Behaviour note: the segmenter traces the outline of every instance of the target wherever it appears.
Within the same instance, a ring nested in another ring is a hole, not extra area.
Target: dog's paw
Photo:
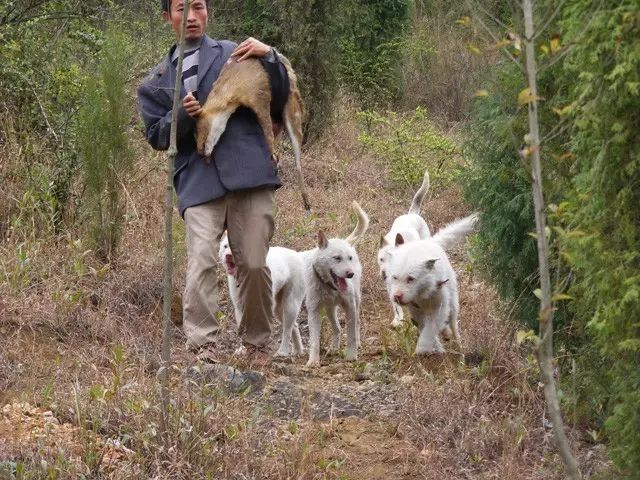
[[[393,328],[397,328],[401,326],[402,325],[402,321],[401,319],[397,319],[393,318],[395,319],[391,322],[391,327]]]
[[[292,356],[292,355],[291,351],[283,350],[284,349],[280,349],[272,356],[275,358],[288,358]]]
[[[416,348],[415,353],[416,356],[439,355],[440,355],[444,354],[444,350],[440,347],[433,347],[431,348]]]
[[[310,358],[306,364],[305,366],[308,368],[317,367],[321,366],[320,365],[320,360],[318,359],[312,359]]]
[[[345,360],[350,361],[356,361],[357,359],[357,350],[355,349],[347,349],[345,355]]]

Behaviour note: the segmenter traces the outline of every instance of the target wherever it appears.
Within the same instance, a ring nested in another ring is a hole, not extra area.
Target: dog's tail
[[[461,242],[475,229],[475,225],[480,217],[475,213],[462,219],[457,220],[447,225],[438,231],[432,238],[432,240],[441,246],[445,250]]]
[[[425,170],[422,183],[420,187],[416,192],[413,198],[409,211],[410,214],[420,214],[421,209],[421,205],[429,189],[430,183],[430,179],[429,175],[428,170]]]
[[[356,213],[357,217],[357,222],[355,227],[353,231],[345,240],[352,245],[357,244],[362,238],[367,230],[369,226],[369,219],[367,215],[364,211],[355,200],[352,204],[353,208]]]

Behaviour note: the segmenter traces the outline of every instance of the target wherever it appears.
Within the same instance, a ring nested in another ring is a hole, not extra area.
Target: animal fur
[[[471,215],[448,225],[439,231],[432,238],[405,243],[402,234],[397,234],[396,243],[397,248],[394,252],[388,266],[388,281],[395,302],[401,306],[407,306],[411,315],[419,330],[419,336],[415,351],[416,355],[445,352],[438,337],[440,333],[446,334],[451,333],[459,348],[461,344],[458,322],[459,302],[457,278],[444,249],[463,241],[473,231],[478,215]]]
[[[206,101],[198,118],[196,129],[196,141],[199,154],[208,160],[224,131],[231,115],[241,106],[249,108],[253,110],[263,130],[269,152],[274,155],[274,140],[273,127],[270,113],[271,89],[268,75],[258,59],[251,58],[238,62],[231,60],[225,64]],[[310,210],[310,204],[305,190],[301,164],[301,149],[303,136],[302,125],[304,117],[304,108],[297,84],[297,77],[288,59],[277,52],[287,71],[290,87],[289,95],[283,113],[284,125],[292,145],[295,157],[297,177],[305,209]]]
[[[332,339],[331,350],[336,351],[340,348],[340,325],[337,319],[337,307],[341,307],[346,314],[347,334],[346,360],[357,360],[357,352],[360,341],[359,334],[362,268],[355,247],[368,229],[369,218],[357,203],[352,203],[358,219],[355,229],[346,239],[327,239],[322,231],[318,232],[317,248],[299,253],[305,262],[305,280],[307,288],[306,307],[308,312],[309,336],[309,358],[306,366],[318,366],[320,362],[321,311],[325,310],[332,326]]]
[[[394,303],[392,292],[387,281],[386,267],[395,248],[396,235],[401,234],[405,243],[418,240],[429,238],[430,234],[429,228],[426,222],[420,213],[422,203],[429,189],[430,181],[429,175],[427,170],[425,170],[422,184],[413,197],[411,205],[407,214],[398,216],[394,221],[388,233],[381,237],[377,259],[381,275],[386,286],[394,316],[391,325],[394,327],[400,326],[404,317],[403,308],[395,302]]]
[[[288,357],[293,354],[301,355],[304,351],[297,320],[305,295],[304,263],[298,252],[283,247],[271,247],[268,252],[266,262],[271,272],[273,303],[273,315],[281,321],[282,330],[280,347],[275,356]],[[227,276],[230,295],[234,308],[236,322],[239,326],[242,313],[242,307],[239,303],[236,274],[236,267],[226,233],[221,240],[219,250],[219,261],[224,266]]]

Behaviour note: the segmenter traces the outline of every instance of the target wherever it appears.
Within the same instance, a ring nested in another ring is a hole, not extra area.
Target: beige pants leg
[[[225,227],[226,209],[226,197],[200,205],[188,208],[184,215],[187,251],[188,257],[186,276],[186,283],[183,298],[183,326],[187,341],[187,348],[196,348],[206,343],[215,341],[215,337],[219,327],[216,317],[218,311],[217,296],[217,251],[220,239]]]
[[[274,201],[275,193],[272,188],[227,193],[227,227],[229,242],[238,271],[239,290],[238,288],[239,303],[242,307],[242,315],[239,328],[239,334],[244,342],[260,347],[270,345],[272,310],[272,290],[271,275],[266,263],[269,244],[274,232]]]

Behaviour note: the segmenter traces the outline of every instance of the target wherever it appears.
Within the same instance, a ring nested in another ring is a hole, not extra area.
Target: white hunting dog
[[[308,313],[309,335],[309,359],[306,366],[319,366],[320,359],[321,310],[324,309],[332,325],[332,339],[331,350],[337,351],[340,347],[340,325],[337,319],[337,307],[341,306],[346,315],[347,333],[347,348],[345,358],[352,361],[357,359],[357,350],[360,342],[359,333],[362,268],[354,246],[363,236],[368,229],[369,218],[356,201],[352,203],[357,216],[357,223],[352,233],[345,239],[327,239],[322,231],[318,232],[317,248],[299,253],[305,263],[305,280],[307,288],[306,305]]]
[[[283,357],[289,357],[293,354],[301,355],[304,351],[297,320],[306,293],[304,273],[304,263],[299,253],[289,249],[280,247],[270,247],[265,261],[271,272],[273,303],[273,315],[281,321],[282,330],[280,347],[274,356]],[[237,270],[227,237],[226,232],[220,241],[219,254],[219,260],[226,270],[230,296],[235,310],[236,323],[239,324],[242,313],[238,298],[236,274]]]
[[[377,257],[380,273],[385,283],[394,315],[391,325],[393,327],[397,327],[401,325],[404,315],[402,307],[394,301],[393,295],[387,277],[386,269],[393,251],[396,247],[395,243],[397,234],[401,234],[405,243],[430,238],[430,231],[426,222],[420,214],[421,206],[429,188],[430,182],[428,171],[425,170],[422,184],[413,197],[411,205],[407,214],[398,216],[394,221],[389,232],[380,238],[380,245]]]
[[[417,325],[419,333],[415,354],[420,355],[445,352],[438,337],[440,333],[447,334],[451,331],[460,349],[461,345],[458,325],[459,303],[457,277],[444,250],[464,240],[467,235],[473,231],[479,216],[475,214],[451,223],[439,230],[432,238],[405,243],[401,234],[397,235],[396,244],[398,248],[393,252],[387,269],[388,279],[394,301],[399,305],[407,306],[412,318]]]

